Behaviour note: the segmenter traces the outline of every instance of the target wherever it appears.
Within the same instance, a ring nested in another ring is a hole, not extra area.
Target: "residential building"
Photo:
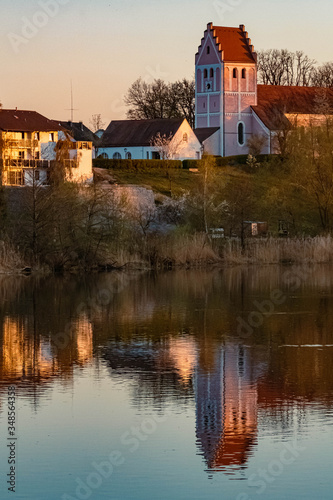
[[[112,159],[161,159],[161,151],[156,145],[152,145],[155,138],[159,136],[167,139],[172,138],[168,148],[169,158],[182,160],[185,159],[197,159],[201,157],[201,145],[186,119],[175,119],[135,120],[130,120],[112,121],[102,136],[99,154],[102,157]]]
[[[65,164],[68,180],[76,182],[86,181],[93,178],[92,167],[92,143],[76,141],[68,135],[60,123],[49,119],[34,111],[0,109],[0,158],[2,170],[2,184],[12,186],[30,186],[36,183],[40,185],[48,185],[51,169],[56,167],[56,161],[57,157],[56,146],[62,144],[58,142],[65,139],[69,141],[67,154],[62,160]]]

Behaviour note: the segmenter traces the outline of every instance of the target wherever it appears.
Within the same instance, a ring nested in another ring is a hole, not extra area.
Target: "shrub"
[[[93,160],[93,167],[97,168],[112,169],[117,169],[131,171],[140,172],[150,171],[154,169],[182,169],[182,162],[179,160],[129,160],[122,159],[120,160],[108,159],[102,159],[98,158],[98,159]]]

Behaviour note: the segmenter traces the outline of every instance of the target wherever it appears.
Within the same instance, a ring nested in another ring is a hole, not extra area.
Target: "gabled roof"
[[[48,119],[42,115],[34,111],[0,109],[0,130],[14,132],[49,132],[62,130],[61,125],[57,122]]]
[[[218,51],[221,53],[221,58],[224,62],[245,63],[255,63],[257,58],[256,54],[246,31],[244,25],[240,25],[238,28],[215,26],[211,23],[208,23],[206,32],[211,32],[217,46]],[[197,57],[203,45],[203,39],[197,55]]]
[[[258,97],[257,106],[252,106],[253,110],[264,124],[271,130],[276,130],[282,126],[290,123],[285,116],[285,114],[301,114],[305,115],[314,114],[323,114],[321,109],[324,99],[333,114],[333,89],[329,89],[313,87],[289,86],[258,85],[257,95]]]
[[[220,129],[219,127],[214,127],[210,128],[200,128],[194,129],[194,132],[197,138],[201,144],[207,139],[210,137]]]
[[[184,121],[184,118],[177,119],[164,119],[142,120],[128,120],[112,121],[107,128],[104,133],[101,140],[101,147],[132,147],[149,146],[153,138],[159,133],[168,137],[171,135],[175,135],[178,130]]]
[[[91,142],[95,145],[98,145],[100,140],[98,136],[96,135],[87,127],[81,122],[59,121],[59,124],[64,128],[69,131],[75,140],[76,141],[87,141]]]

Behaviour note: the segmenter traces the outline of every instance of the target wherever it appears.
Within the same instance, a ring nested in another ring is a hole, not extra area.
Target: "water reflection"
[[[297,430],[302,433],[302,422],[310,409],[316,406],[326,419],[332,408],[333,392],[333,344],[332,271],[326,267],[308,267],[306,277],[296,286],[285,278],[285,269],[274,267],[168,273],[159,275],[113,273],[85,278],[53,278],[45,280],[21,279],[0,279],[0,330],[1,334],[0,371],[3,392],[6,384],[17,383],[23,392],[33,385],[36,407],[42,394],[38,387],[52,386],[52,381],[57,379],[66,385],[73,380],[75,369],[92,364],[108,367],[109,377],[130,382],[132,403],[137,409],[158,407],[163,410],[172,406],[176,412],[183,407],[195,407],[197,451],[203,458],[207,471],[222,470],[228,473],[244,470],[256,449],[261,430],[258,422],[282,434],[293,428],[297,413]],[[264,302],[274,289],[282,290],[285,301],[263,316],[263,322],[246,338],[239,336],[238,317],[247,318],[257,303]]]

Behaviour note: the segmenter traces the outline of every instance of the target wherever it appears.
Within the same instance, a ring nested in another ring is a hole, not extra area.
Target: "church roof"
[[[198,128],[194,129],[194,132],[197,138],[201,144],[207,139],[210,137],[220,129],[219,127],[214,127],[210,128]]]
[[[126,120],[112,121],[107,128],[104,133],[101,140],[101,147],[131,147],[150,146],[152,140],[159,132],[161,136],[165,135],[168,137],[176,133],[184,121],[184,118],[177,119],[163,119],[141,120]]]
[[[42,115],[34,111],[30,111],[13,109],[0,109],[0,130],[14,132],[52,132],[62,130],[62,126],[57,122],[53,120],[50,120]]]
[[[258,85],[257,93],[258,97],[257,106],[252,106],[253,110],[264,124],[271,130],[276,130],[290,123],[285,116],[287,114],[300,114],[304,115],[315,114],[323,114],[322,106],[326,104],[328,108],[333,112],[333,89],[320,88],[314,87],[290,86]]]
[[[252,63],[256,61],[254,53],[251,44],[251,40],[247,37],[247,33],[243,25],[238,28],[223,27],[211,25],[211,29],[218,45],[220,45],[224,53],[224,58],[222,59],[226,62],[237,62]]]

